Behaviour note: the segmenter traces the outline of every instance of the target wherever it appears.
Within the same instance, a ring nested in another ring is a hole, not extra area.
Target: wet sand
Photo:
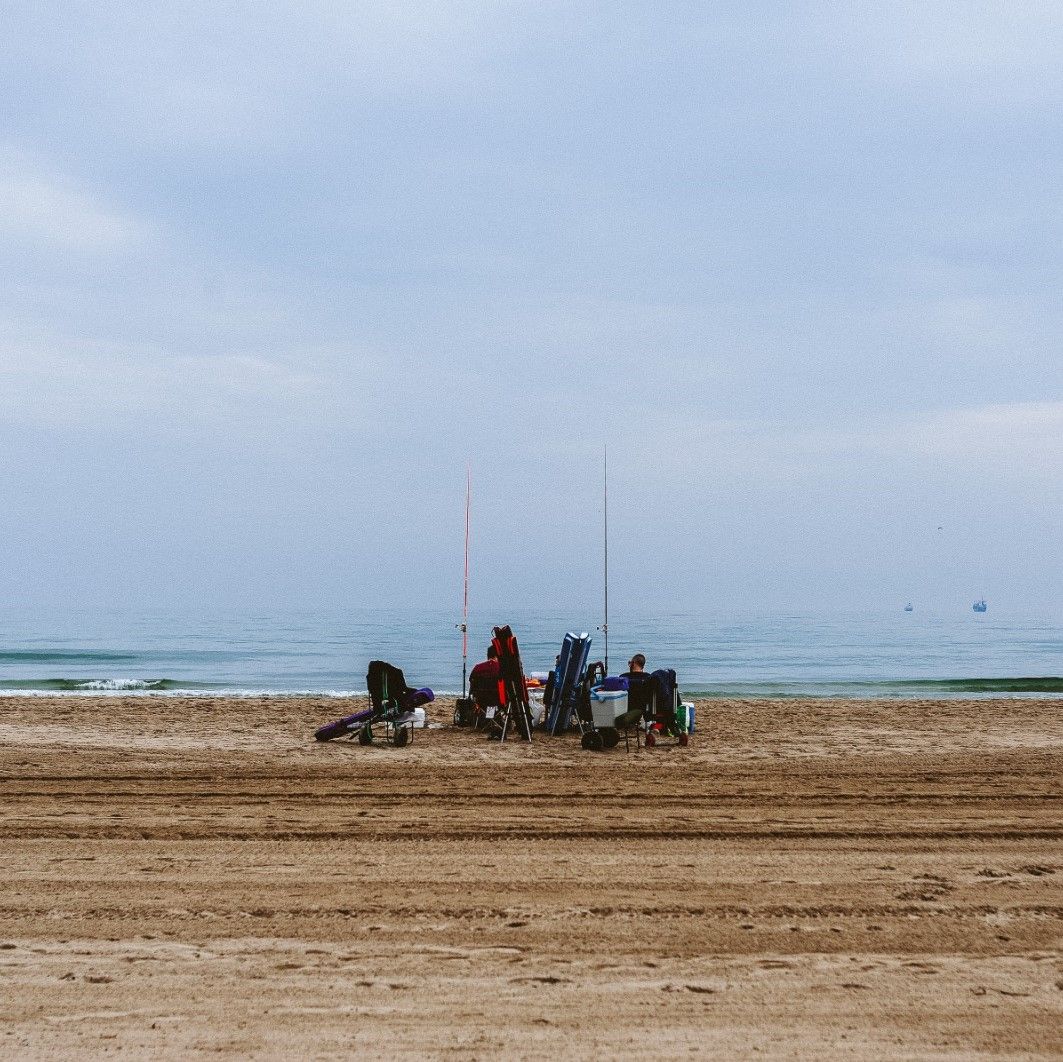
[[[897,702],[716,702],[699,704],[699,732],[690,748],[586,753],[573,737],[497,746],[463,730],[428,730],[405,750],[310,741],[314,727],[343,712],[336,700],[0,699],[0,1057],[332,1057],[356,1052],[389,1057],[587,1057],[1048,1058],[1063,1053],[1063,701]]]

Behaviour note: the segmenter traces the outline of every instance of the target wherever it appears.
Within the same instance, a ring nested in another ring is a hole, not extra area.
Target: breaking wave
[[[250,688],[224,683],[166,679],[80,679],[50,678],[51,679],[16,680],[0,679],[0,696],[42,697],[53,696],[81,696],[107,694],[122,696],[171,696],[253,698],[263,697],[280,698],[310,697],[345,698],[368,695],[366,690],[325,688],[314,689]]]
[[[94,679],[46,678],[42,679],[16,680],[0,679],[0,692],[17,691],[62,692],[121,692],[144,691],[169,691],[182,687],[197,688],[214,688],[213,684],[191,683],[184,683],[165,678],[155,679],[116,678]]]

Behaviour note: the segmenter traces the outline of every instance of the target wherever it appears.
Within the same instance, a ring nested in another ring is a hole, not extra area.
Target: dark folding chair
[[[640,672],[628,673],[628,710],[617,719],[616,728],[624,739],[626,751],[630,751],[630,737],[634,734],[637,748],[641,747],[644,720],[652,713],[656,689],[656,685],[651,676]]]
[[[406,707],[409,696],[416,691],[407,685],[401,669],[383,661],[376,660],[370,662],[366,678],[370,701],[374,713],[373,718],[358,732],[358,742],[366,746],[374,741],[371,726],[375,723],[383,723],[385,740],[397,747],[403,747],[413,740],[412,713]]]
[[[684,725],[680,725],[678,712],[680,700],[675,671],[670,669],[659,669],[650,675],[653,691],[652,704],[646,715],[647,729],[645,743],[648,748],[654,747],[658,742],[658,735],[662,733],[674,737],[676,746],[686,747],[689,742],[689,736]]]

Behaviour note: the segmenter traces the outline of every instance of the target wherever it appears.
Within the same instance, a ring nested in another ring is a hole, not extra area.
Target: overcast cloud
[[[14,3],[6,4],[0,151],[0,596],[13,603],[124,605],[148,600],[242,608],[457,601],[465,463],[474,474],[474,601],[578,604],[598,595],[600,451],[610,445],[617,607],[891,607],[909,597],[946,607],[985,593],[1004,609],[1059,608],[1063,445],[1063,78],[1063,14],[1055,3],[737,3],[301,3]]]

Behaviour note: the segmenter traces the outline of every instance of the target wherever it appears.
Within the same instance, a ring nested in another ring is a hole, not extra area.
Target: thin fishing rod
[[[608,675],[609,645],[608,635],[609,627],[609,571],[608,567],[609,557],[608,530],[608,456],[607,445],[604,449],[603,476],[603,483],[604,543],[604,620],[602,628],[604,639],[604,661],[606,673]]]
[[[469,547],[470,525],[471,485],[471,465],[467,469],[467,483],[465,517],[464,569],[463,620],[460,626],[462,634],[462,698],[466,699],[467,681],[468,608],[469,574]]]

